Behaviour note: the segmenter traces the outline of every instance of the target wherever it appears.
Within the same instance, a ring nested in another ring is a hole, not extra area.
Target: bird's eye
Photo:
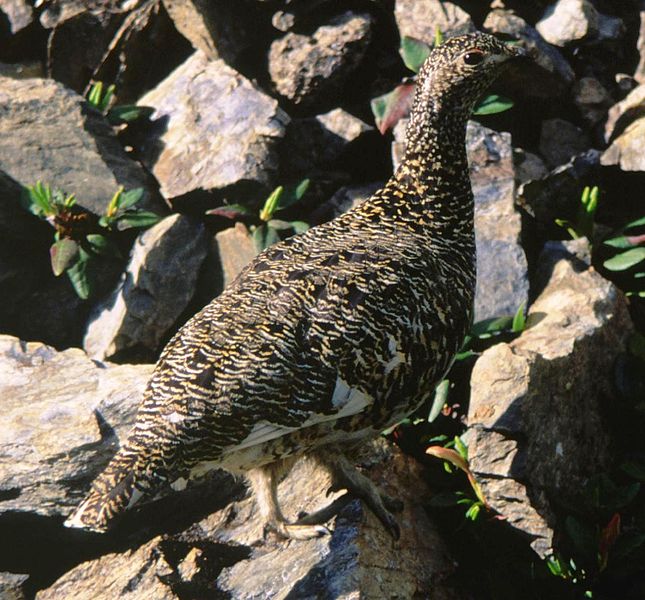
[[[475,66],[479,64],[483,61],[484,57],[484,53],[480,51],[471,51],[466,53],[463,57],[464,63],[470,66]]]

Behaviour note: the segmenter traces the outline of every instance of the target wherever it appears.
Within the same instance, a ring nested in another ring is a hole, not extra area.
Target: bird
[[[352,457],[364,444],[415,411],[428,400],[452,364],[471,322],[476,276],[473,200],[465,144],[466,123],[480,97],[510,59],[525,56],[525,51],[483,32],[452,37],[432,50],[419,73],[407,130],[407,146],[400,165],[385,185],[362,203],[332,220],[277,243],[260,253],[220,295],[183,325],[163,350],[144,393],[131,433],[65,524],[103,532],[140,499],[149,500],[166,484],[179,489],[190,478],[219,468],[248,477],[267,530],[288,539],[307,539],[330,533],[321,520],[330,516],[323,510],[289,522],[281,511],[277,490],[279,480],[303,454],[329,470],[333,487],[365,502],[395,539],[401,534],[394,513],[400,506],[353,465]]]

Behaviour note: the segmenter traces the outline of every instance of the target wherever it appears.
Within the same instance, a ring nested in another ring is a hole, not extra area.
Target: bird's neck
[[[417,214],[435,238],[452,239],[456,238],[471,239],[473,235],[473,218],[474,206],[469,174],[465,143],[468,112],[461,110],[434,110],[432,106],[427,106],[425,110],[414,110],[406,131],[407,142],[405,154],[398,168],[390,181],[390,185],[402,192],[408,203],[408,209],[413,215]]]

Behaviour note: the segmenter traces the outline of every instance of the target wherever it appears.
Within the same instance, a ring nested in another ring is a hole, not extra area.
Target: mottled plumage
[[[394,533],[397,525],[367,478],[351,470],[342,453],[405,417],[429,398],[451,364],[470,323],[475,284],[475,253],[472,198],[465,147],[465,126],[478,97],[498,73],[501,62],[522,52],[485,34],[474,34],[451,39],[433,51],[420,73],[408,131],[407,149],[402,163],[385,187],[354,209],[329,222],[272,246],[257,257],[220,296],[194,317],[176,334],[162,353],[146,392],[133,432],[67,524],[101,530],[141,496],[152,496],[159,486],[212,467],[248,472],[270,526],[287,537],[309,537],[325,530],[307,520],[295,525],[286,523],[275,498],[277,472],[287,458],[309,453],[329,466],[340,485],[361,496]]]

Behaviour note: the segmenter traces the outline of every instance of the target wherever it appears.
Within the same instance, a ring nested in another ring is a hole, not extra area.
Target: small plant
[[[105,116],[111,125],[119,125],[133,122],[142,118],[151,116],[155,109],[151,107],[134,105],[119,105],[110,107],[115,91],[115,86],[111,85],[104,89],[103,82],[97,80],[91,87],[87,96],[87,101],[89,105]]]
[[[629,223],[617,232],[616,236],[604,241],[605,246],[618,250],[614,256],[604,261],[603,265],[608,271],[617,272],[623,272],[632,270],[631,275],[633,280],[641,280],[645,284],[645,216]],[[634,295],[645,298],[645,290],[627,289],[627,295]],[[637,282],[635,281],[632,286],[636,287]]]
[[[383,135],[399,121],[407,116],[411,108],[415,86],[414,80],[406,79],[390,92],[373,99],[371,105],[377,127]],[[403,37],[399,50],[405,66],[413,72],[417,74],[432,50],[431,46],[419,40],[409,37]],[[485,97],[473,113],[477,115],[490,115],[506,111],[513,106],[513,102],[509,99],[494,94]],[[434,47],[440,45],[443,41],[443,36],[438,27],[435,31]]]
[[[599,194],[599,189],[597,185],[592,188],[585,186],[582,193],[575,220],[572,222],[561,219],[555,219],[556,224],[566,229],[573,239],[577,239],[585,237],[592,243],[594,235],[594,219],[598,204]]]
[[[304,232],[309,228],[308,223],[301,221],[287,221],[274,218],[275,214],[293,205],[301,200],[308,188],[310,180],[305,179],[294,186],[277,186],[265,200],[262,207],[257,215],[246,206],[238,204],[228,205],[208,210],[206,214],[236,219],[240,218],[251,221],[250,227],[257,252],[260,252],[271,245],[281,240],[283,236],[287,236]]]
[[[109,202],[104,215],[100,218],[77,206],[75,194],[68,194],[38,182],[33,186],[27,186],[26,191],[26,207],[35,215],[49,222],[55,230],[54,235],[55,240],[50,249],[50,258],[53,273],[58,276],[66,272],[78,296],[85,300],[92,294],[92,278],[96,260],[98,256],[117,258],[121,257],[115,241],[116,232],[127,229],[147,227],[157,223],[160,217],[153,213],[134,208],[143,195],[143,189],[139,188],[126,192],[120,187]]]
[[[452,440],[443,446],[437,445],[430,446],[426,450],[426,454],[442,459],[444,462],[444,469],[449,473],[454,472],[453,467],[459,469],[465,473],[476,498],[474,499],[470,497],[461,491],[455,492],[455,503],[459,505],[465,505],[467,508],[465,515],[467,519],[474,521],[479,515],[482,508],[491,510],[483,494],[481,489],[470,468],[468,460],[468,451],[466,446],[459,436],[455,436]]]

